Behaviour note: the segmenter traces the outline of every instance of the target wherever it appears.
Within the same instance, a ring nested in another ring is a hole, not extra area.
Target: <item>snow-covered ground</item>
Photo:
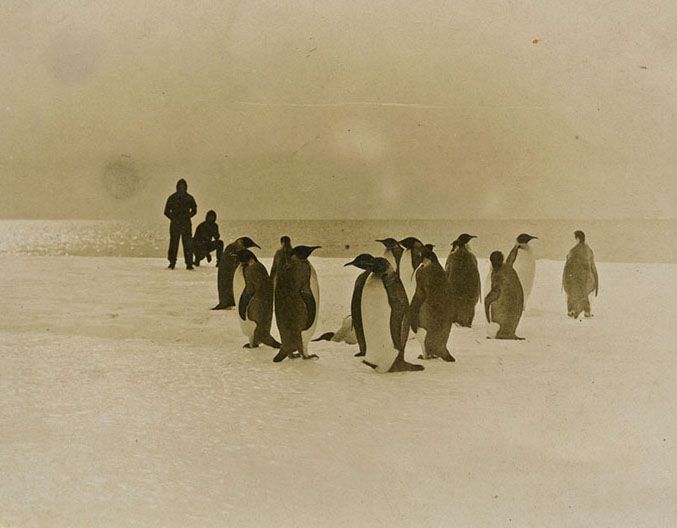
[[[21,257],[1,256],[0,391],[0,526],[90,527],[359,526],[671,527],[677,525],[677,408],[675,308],[677,266],[670,264],[599,264],[601,296],[593,301],[593,320],[568,320],[560,288],[561,262],[539,261],[530,307],[518,329],[526,342],[487,341],[480,306],[474,329],[453,329],[450,346],[457,363],[425,362],[425,372],[379,375],[353,357],[356,347],[326,342],[313,344],[320,360],[272,363],[272,349],[245,350],[235,312],[209,311],[216,302],[215,268],[167,271],[163,259],[71,257]],[[322,291],[318,333],[336,329],[347,310],[356,270],[342,267],[344,261],[315,258]],[[418,343],[410,341],[407,354],[412,361],[419,353]]]

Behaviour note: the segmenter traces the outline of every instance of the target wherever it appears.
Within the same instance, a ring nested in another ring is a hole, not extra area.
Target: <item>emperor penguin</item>
[[[250,237],[240,237],[226,246],[221,257],[217,263],[217,284],[219,303],[212,309],[216,310],[231,309],[235,307],[235,299],[233,289],[233,281],[235,270],[238,264],[236,253],[242,249],[248,249],[252,247],[261,248]]]
[[[504,262],[504,255],[499,251],[493,251],[490,256],[492,269],[491,276],[491,290],[485,298],[484,302],[486,318],[489,323],[494,323],[499,326],[494,336],[487,336],[499,339],[524,339],[516,336],[515,332],[523,312],[524,299],[522,286],[517,274],[509,262]]]
[[[568,253],[564,267],[562,285],[567,297],[567,310],[569,317],[576,318],[583,312],[586,317],[592,317],[589,296],[593,291],[597,297],[599,286],[598,275],[592,250],[586,243],[585,232],[578,230],[574,234],[577,243]]]
[[[454,315],[453,322],[465,327],[471,327],[475,313],[475,307],[479,301],[481,294],[481,287],[477,259],[469,247],[469,242],[477,236],[463,233],[452,244],[452,249],[448,255],[445,267],[446,276],[450,289],[450,294],[454,308]]]
[[[455,360],[448,350],[447,345],[454,317],[452,299],[449,286],[445,272],[432,248],[426,246],[422,256],[422,263],[416,272],[416,290],[410,306],[410,321],[411,327],[420,343],[423,353],[418,359],[427,359],[440,358],[451,363]]]
[[[362,295],[366,281],[371,272],[371,268],[374,260],[373,256],[369,254],[361,254],[351,261],[343,266],[353,266],[364,271],[355,280],[351,301],[351,318],[359,350],[354,357],[361,357],[366,355],[367,348],[364,333],[362,314]]]
[[[272,282],[264,265],[258,261],[254,253],[247,249],[241,249],[236,254],[239,263],[234,273],[234,293],[237,304],[241,329],[249,341],[243,348],[256,348],[262,343],[274,348],[280,348],[280,344],[270,334],[273,312],[273,291]]]
[[[321,246],[297,246],[292,249],[289,260],[281,265],[277,271],[276,278],[274,300],[275,316],[281,339],[281,350],[275,357],[273,361],[278,362],[289,356],[296,357],[300,354],[304,359],[318,358],[316,354],[308,355],[308,344],[314,333],[317,321],[320,299],[320,292],[316,271],[308,259],[311,253]]]
[[[511,264],[518,276],[523,288],[524,296],[524,303],[526,308],[527,301],[533,287],[536,267],[536,261],[532,249],[528,244],[530,240],[538,239],[538,237],[523,233],[517,237],[515,245],[507,257],[506,262]]]
[[[390,372],[424,370],[423,366],[406,362],[404,358],[405,348],[409,331],[409,307],[405,289],[396,271],[385,257],[378,257],[373,259],[362,293],[361,305],[362,321],[366,345],[366,355],[363,362],[380,373]]]
[[[412,299],[416,288],[416,281],[415,272],[422,261],[422,253],[425,246],[420,240],[414,237],[408,237],[398,242],[404,249],[400,261],[400,277],[405,289],[409,301]]]
[[[391,264],[399,273],[400,261],[404,250],[397,240],[393,238],[386,238],[384,239],[376,240],[376,242],[379,242],[384,245],[385,250],[384,251],[383,257],[387,259]]]

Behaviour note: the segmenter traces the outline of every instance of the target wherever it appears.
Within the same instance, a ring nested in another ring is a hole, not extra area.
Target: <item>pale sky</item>
[[[677,217],[677,1],[597,0],[486,1],[482,0],[170,1],[2,1],[0,12],[0,216],[44,218],[152,218],[158,216],[177,179],[185,176],[202,212],[214,208],[221,218],[668,218]]]

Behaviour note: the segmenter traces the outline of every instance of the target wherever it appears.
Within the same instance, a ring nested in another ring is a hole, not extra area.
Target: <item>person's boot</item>
[[[171,270],[175,269],[175,262],[170,262],[168,266],[168,269],[173,269]]]
[[[187,271],[188,270],[192,270],[194,269],[192,264],[188,263],[186,266]]]

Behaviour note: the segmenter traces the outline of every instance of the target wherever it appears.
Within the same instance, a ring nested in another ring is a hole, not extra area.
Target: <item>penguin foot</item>
[[[589,318],[594,317],[592,313],[590,312],[585,312],[584,315],[584,317]]]
[[[308,355],[304,355],[301,357],[305,360],[314,359],[319,359],[319,356],[315,354],[312,354]]]
[[[372,369],[376,369],[377,367],[377,365],[371,363],[366,361],[367,360],[363,360],[362,363],[372,368]]]
[[[445,353],[439,356],[438,357],[444,361],[447,362],[454,362],[456,361],[454,357],[447,351],[445,351]]]
[[[420,354],[417,358],[417,359],[422,360],[430,360],[435,358],[437,356]]]
[[[359,352],[355,354],[354,357],[364,357],[366,354],[366,352]]]
[[[249,343],[245,343],[243,346],[244,349],[249,349],[258,348],[259,346],[258,344],[252,345]]]
[[[292,359],[297,359],[301,357],[301,354],[298,352],[293,352],[289,354],[289,357]]]
[[[284,351],[280,351],[273,359],[273,362],[280,362],[282,361],[289,356],[288,352]]]
[[[231,309],[234,307],[230,307],[224,304],[218,303],[214,308],[213,306],[212,310],[222,310]]]
[[[416,364],[409,363],[403,360],[401,361],[396,361],[392,366],[388,372],[395,372],[416,371],[420,371],[424,370],[424,366]]]

